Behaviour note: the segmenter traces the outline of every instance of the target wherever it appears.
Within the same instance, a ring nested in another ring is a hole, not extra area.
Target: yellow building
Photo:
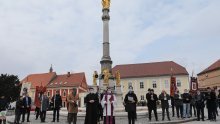
[[[152,88],[158,96],[161,92],[163,90],[167,91],[168,95],[170,92],[170,80],[172,73],[175,78],[176,76],[176,85],[179,90],[183,93],[184,89],[189,89],[189,75],[186,69],[182,66],[172,61],[166,61],[164,62],[145,63],[137,64],[117,65],[112,69],[113,73],[119,70],[121,75],[121,82],[123,97],[123,99],[128,92],[129,85],[130,86],[132,86],[137,96],[139,101],[142,100],[146,100],[146,94],[148,90],[148,88]]]
[[[198,87],[201,89],[209,87],[216,87],[220,88],[220,59],[214,63],[204,70],[198,74]]]

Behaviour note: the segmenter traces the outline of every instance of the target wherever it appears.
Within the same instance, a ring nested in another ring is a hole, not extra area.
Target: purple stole
[[[108,123],[109,119],[109,116],[107,114],[108,113],[107,108],[107,103],[106,105],[106,124],[112,124],[113,116],[113,107],[114,109],[112,102],[111,105],[111,110],[110,123]],[[111,98],[109,100],[110,102],[114,101],[114,96],[111,94],[107,94],[106,92],[105,97],[105,101],[107,102],[107,99],[108,95],[111,95]]]

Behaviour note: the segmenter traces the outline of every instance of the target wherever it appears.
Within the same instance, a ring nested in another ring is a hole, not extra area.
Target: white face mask
[[[132,92],[134,90],[130,89],[129,88],[129,92]]]

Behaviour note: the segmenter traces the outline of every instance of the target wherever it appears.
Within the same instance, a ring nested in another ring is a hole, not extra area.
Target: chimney
[[[67,77],[70,77],[70,72],[67,72]]]

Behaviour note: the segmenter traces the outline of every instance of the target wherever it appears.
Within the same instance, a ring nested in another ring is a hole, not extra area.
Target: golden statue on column
[[[103,9],[109,9],[110,7],[110,0],[102,0]]]
[[[104,69],[103,71],[104,79],[104,83],[106,84],[110,83],[109,82],[110,73],[108,69]]]
[[[117,70],[115,74],[116,82],[116,86],[120,86],[120,72],[118,71]]]
[[[97,85],[97,81],[98,75],[97,71],[94,71],[93,78],[93,85],[96,86]]]

